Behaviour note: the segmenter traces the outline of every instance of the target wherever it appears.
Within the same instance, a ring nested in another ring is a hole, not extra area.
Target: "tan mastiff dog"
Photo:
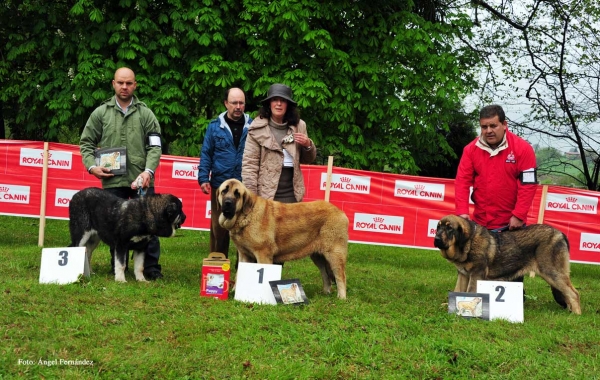
[[[230,232],[230,236],[237,248],[240,262],[256,262],[262,264],[270,264],[299,259],[309,256],[320,270],[322,276],[324,293],[331,293],[332,279],[336,284],[339,299],[346,299],[346,277],[345,270],[347,258],[348,232],[349,221],[346,215],[333,204],[323,201],[305,202],[286,204],[261,198],[249,190],[237,179],[229,179],[220,186],[217,192],[217,199],[220,213],[219,224]]]

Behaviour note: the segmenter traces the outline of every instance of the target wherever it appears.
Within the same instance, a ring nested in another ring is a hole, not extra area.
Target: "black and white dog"
[[[143,274],[144,253],[151,236],[172,237],[185,221],[186,217],[182,209],[182,203],[176,196],[169,194],[153,194],[138,198],[127,200],[122,199],[104,190],[97,188],[86,188],[74,194],[70,202],[69,207],[71,246],[79,247],[86,246],[88,264],[91,264],[92,253],[101,241],[107,244],[115,258],[115,281],[126,282],[125,275],[125,266],[129,250],[134,250],[134,272],[137,281],[146,281]]]

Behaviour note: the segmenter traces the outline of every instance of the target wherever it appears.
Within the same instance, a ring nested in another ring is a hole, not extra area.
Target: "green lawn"
[[[572,264],[572,281],[581,293],[583,316],[574,316],[554,303],[549,287],[540,277],[526,279],[525,324],[462,318],[447,313],[447,294],[455,284],[455,270],[436,251],[356,244],[350,244],[348,268],[348,299],[344,301],[322,293],[319,271],[308,258],[285,264],[282,278],[300,278],[310,301],[309,305],[296,307],[245,304],[231,299],[223,301],[199,297],[199,276],[202,260],[208,253],[208,233],[182,229],[175,238],[161,239],[164,280],[151,283],[136,283],[131,271],[127,274],[128,284],[115,283],[109,272],[110,262],[108,249],[103,245],[95,252],[91,278],[72,285],[42,285],[38,284],[41,249],[37,245],[38,223],[36,219],[0,216],[0,379],[45,379],[329,379],[600,379],[600,266]],[[68,222],[59,220],[47,220],[45,247],[61,247],[69,244]]]

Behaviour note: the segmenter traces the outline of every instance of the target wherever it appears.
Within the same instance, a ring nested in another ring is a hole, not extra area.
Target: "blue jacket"
[[[252,120],[247,114],[244,114],[246,122],[243,129],[242,134],[238,148],[235,148],[232,134],[230,129],[224,118],[226,112],[222,112],[218,117],[209,123],[204,139],[201,151],[198,175],[198,180],[199,184],[210,182],[212,188],[217,188],[225,181],[231,178],[235,178],[241,181],[241,172],[242,160],[248,128]]]

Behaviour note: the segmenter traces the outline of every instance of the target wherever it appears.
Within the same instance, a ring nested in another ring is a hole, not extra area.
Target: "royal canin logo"
[[[414,186],[416,190],[423,190],[425,189],[425,185],[421,184],[418,184]]]
[[[380,217],[375,217],[373,218],[374,222],[378,223],[382,223],[384,220],[384,218]]]
[[[573,197],[567,197],[566,200],[568,202],[573,203],[577,202],[577,198]]]
[[[7,187],[0,187],[0,192],[8,192],[9,190],[9,188]]]
[[[49,150],[48,153],[48,158],[50,159],[52,156],[52,152],[51,154]],[[40,155],[43,159],[44,156],[44,154],[43,150],[40,154]]]
[[[351,178],[347,177],[341,177],[340,180],[342,182],[348,183],[351,182]]]

